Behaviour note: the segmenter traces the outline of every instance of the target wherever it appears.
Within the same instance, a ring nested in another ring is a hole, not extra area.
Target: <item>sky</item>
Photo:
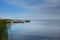
[[[6,18],[19,19],[60,19],[60,0],[0,0],[0,18]]]

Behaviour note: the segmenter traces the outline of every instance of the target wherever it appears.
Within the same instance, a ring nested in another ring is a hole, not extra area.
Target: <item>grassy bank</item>
[[[8,20],[1,20],[0,23],[0,40],[8,40],[8,32],[7,32],[10,25],[10,23],[5,22]]]

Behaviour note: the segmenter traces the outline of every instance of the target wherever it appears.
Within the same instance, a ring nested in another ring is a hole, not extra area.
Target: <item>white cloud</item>
[[[33,18],[41,18],[44,19],[44,18],[47,18],[47,19],[50,18],[50,19],[53,19],[53,18],[59,19],[60,18],[60,0],[42,0],[42,1],[41,0],[6,0],[6,2],[15,6],[19,7],[19,8],[23,8],[26,9],[32,12],[33,13],[34,12],[34,14],[32,16],[35,15]],[[36,14],[35,13],[36,13]],[[38,14],[37,13],[38,13]],[[37,14],[37,15],[36,14]],[[35,17],[36,16],[36,17]],[[32,17],[31,18],[32,18]]]
[[[59,4],[60,2],[59,0],[44,0],[46,1],[43,0],[43,2],[41,2],[40,1],[42,0],[6,0],[7,2],[17,6],[18,7],[20,7],[30,9],[30,8],[35,10],[35,9],[42,8],[50,8],[55,7],[59,5],[60,6]],[[41,3],[37,3],[39,2],[40,2]],[[35,8],[33,8],[33,7],[34,7]]]
[[[31,12],[36,12],[40,13],[41,11],[45,11],[45,9],[50,11],[51,12],[50,10],[54,11],[52,10],[55,9],[53,10],[57,9],[56,10],[60,9],[60,1],[58,0],[6,0],[6,2],[13,5],[18,7],[19,8],[23,8],[29,10]]]

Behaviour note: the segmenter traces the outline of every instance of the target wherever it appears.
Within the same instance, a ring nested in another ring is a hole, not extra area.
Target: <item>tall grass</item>
[[[8,20],[0,20],[0,40],[8,40],[8,28],[9,28],[11,23],[7,23]]]

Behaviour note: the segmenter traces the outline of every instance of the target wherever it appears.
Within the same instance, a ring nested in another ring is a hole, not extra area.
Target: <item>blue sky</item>
[[[0,0],[0,17],[3,18],[8,18],[21,19],[60,19],[60,0]]]

